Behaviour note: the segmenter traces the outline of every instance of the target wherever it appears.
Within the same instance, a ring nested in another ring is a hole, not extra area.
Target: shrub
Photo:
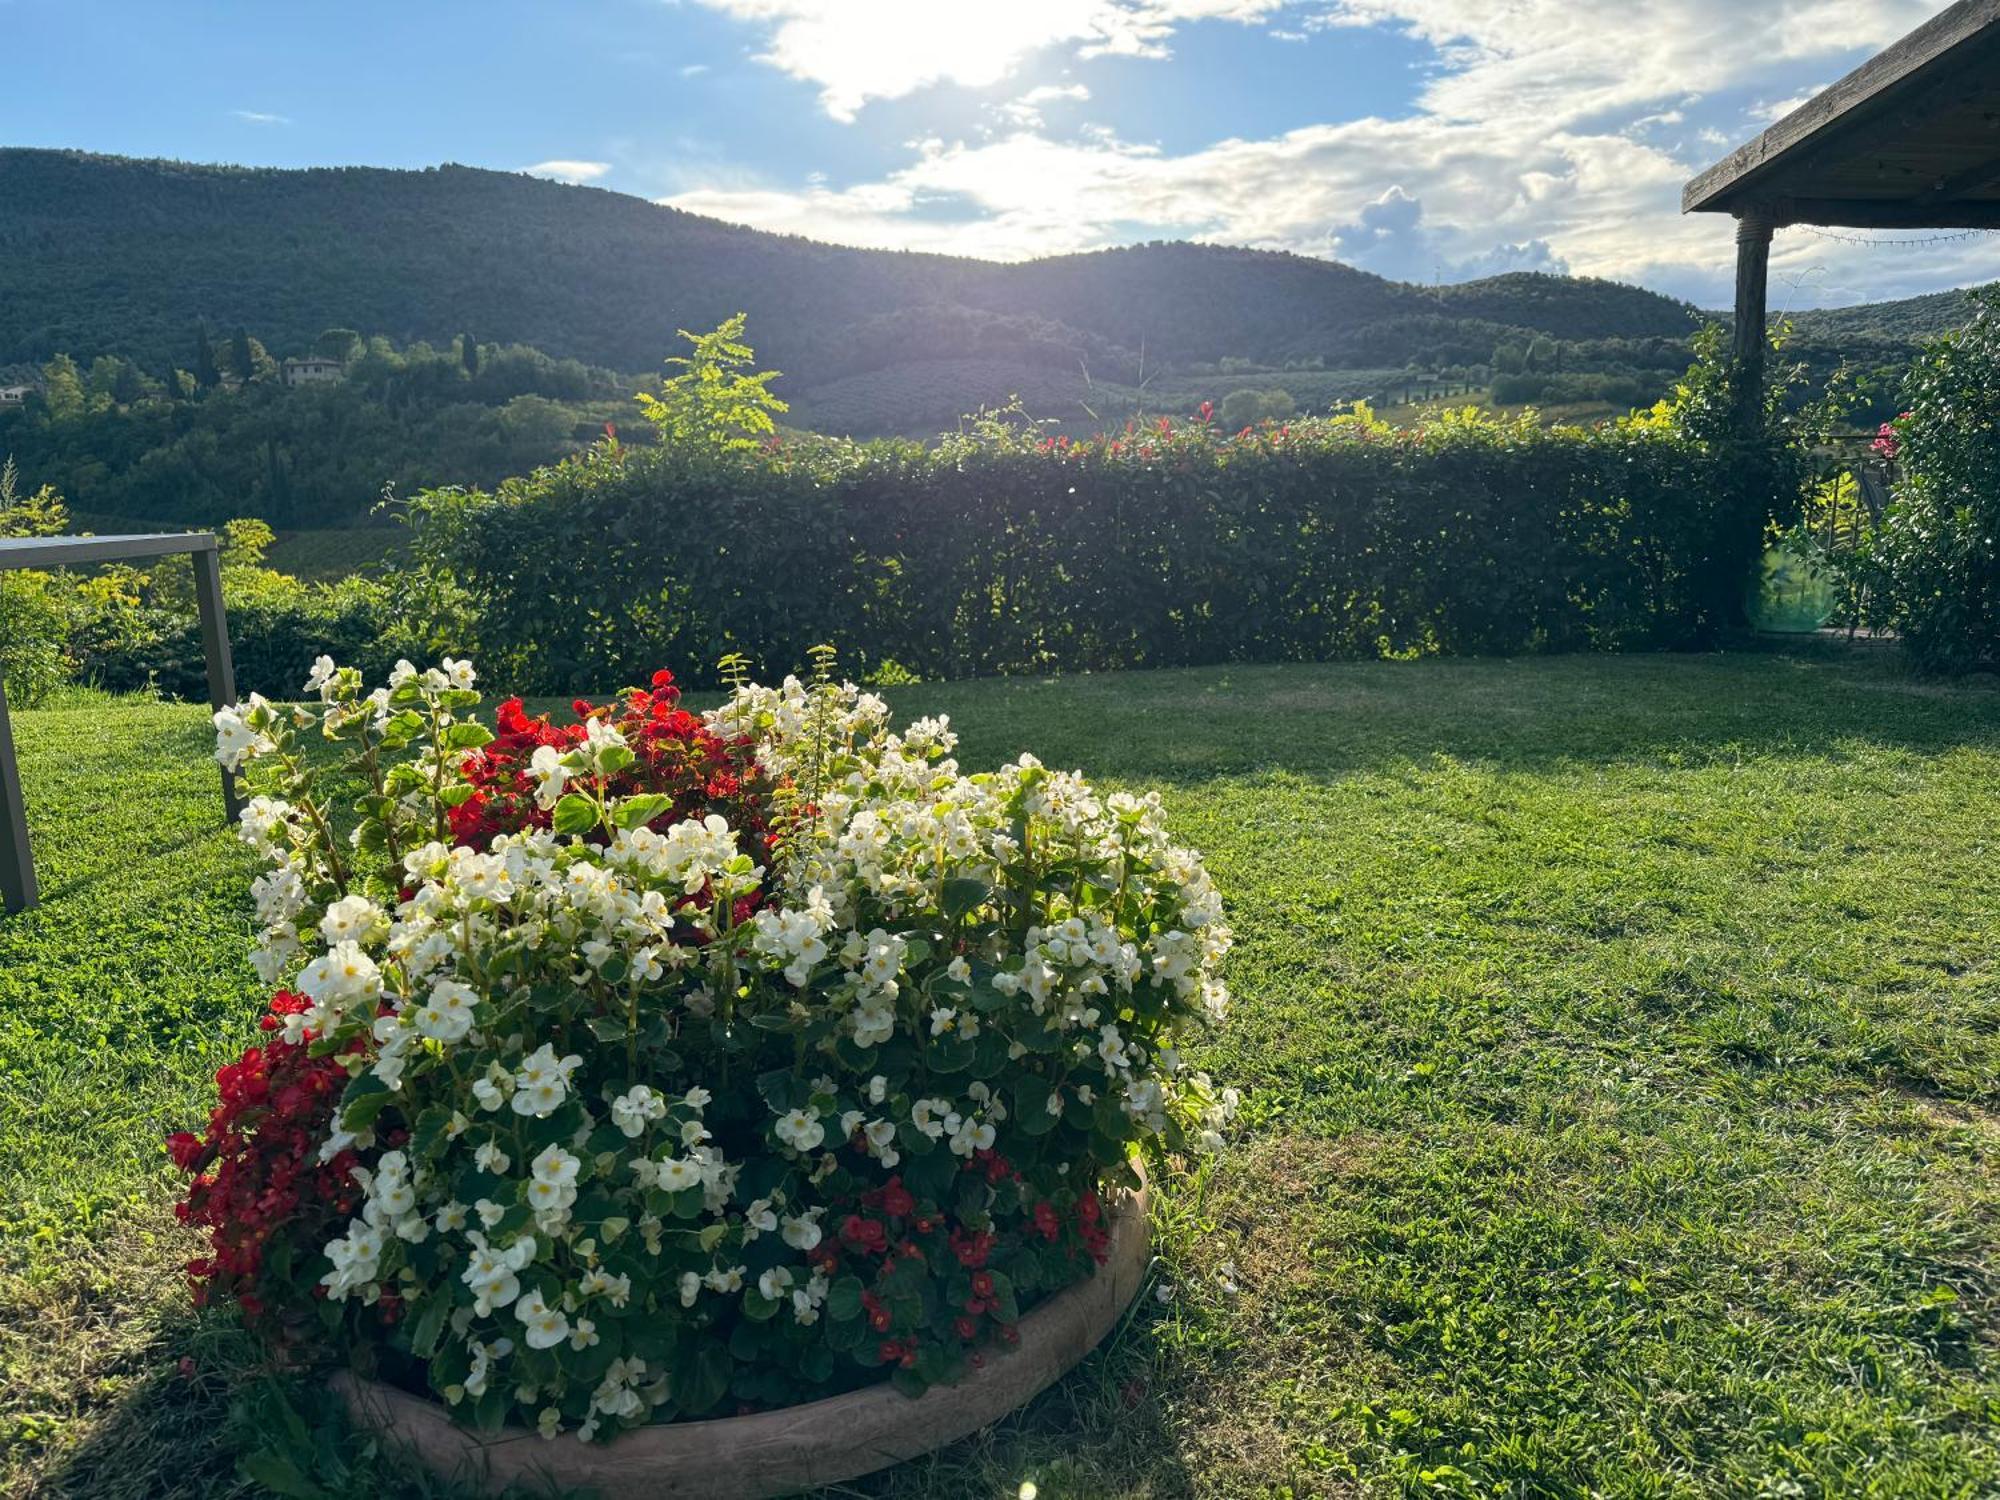
[[[200,1288],[281,1335],[312,1325],[362,1367],[429,1386],[465,1420],[595,1436],[637,1423],[797,1401],[887,1376],[912,1395],[980,1363],[1033,1301],[1088,1273],[1108,1248],[1107,1189],[1133,1181],[1132,1157],[1211,1146],[1233,1100],[1180,1063],[1181,1038],[1223,1011],[1221,902],[1197,856],[1167,840],[1157,799],[1101,793],[1026,756],[992,773],[962,775],[943,719],[890,733],[881,700],[831,681],[736,686],[724,705],[699,719],[681,709],[670,676],[560,725],[502,704],[496,733],[462,717],[477,701],[467,663],[398,670],[376,693],[323,658],[306,686],[320,701],[294,711],[259,701],[217,714],[219,759],[248,769],[244,836],[272,862],[257,886],[260,972],[289,986],[272,1005],[268,1044],[218,1078],[224,1096],[205,1136],[176,1136],[174,1158],[195,1175],[183,1214],[211,1229],[211,1251],[189,1267]],[[303,746],[313,730],[345,747],[343,767],[315,774]],[[340,817],[328,783],[359,789],[351,818]]]
[[[59,575],[35,570],[0,571],[0,679],[16,706],[33,706],[66,680],[73,666],[66,654],[74,604]],[[17,471],[11,459],[0,462],[0,538],[22,538],[58,535],[67,528],[67,511],[59,495],[47,485],[32,494],[19,490]]]
[[[2000,662],[2000,293],[1988,289],[1974,296],[1975,313],[1965,326],[1928,344],[1914,363],[1904,388],[1905,413],[1885,436],[1886,451],[1900,461],[1903,475],[1881,532],[1865,557],[1866,573],[1882,620],[1900,632],[1912,659],[1926,671],[1959,672]]]
[[[1419,430],[1392,430],[1361,414],[1222,435],[1206,417],[1076,443],[990,422],[935,447],[806,441],[735,454],[600,449],[495,490],[434,492],[419,499],[418,555],[479,605],[462,624],[492,664],[525,689],[560,692],[628,678],[653,659],[795,661],[821,640],[868,668],[887,658],[924,678],[1416,653],[1679,647],[1706,643],[1743,613],[1775,478],[1725,439],[1713,381],[1650,413],[1585,431],[1453,412]]]

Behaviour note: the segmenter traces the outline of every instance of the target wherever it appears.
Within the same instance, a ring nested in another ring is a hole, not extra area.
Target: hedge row
[[[1740,454],[1696,438],[1667,410],[1586,431],[1454,416],[1420,431],[1388,429],[1361,416],[1221,436],[1200,420],[1072,446],[994,430],[935,446],[814,442],[729,459],[601,449],[486,493],[445,491],[421,499],[418,554],[477,602],[469,630],[490,674],[530,691],[596,691],[665,663],[698,679],[725,653],[740,652],[765,672],[793,667],[819,642],[835,644],[852,671],[899,667],[924,677],[1412,654],[1667,648],[1701,645],[1741,614],[1771,490]]]

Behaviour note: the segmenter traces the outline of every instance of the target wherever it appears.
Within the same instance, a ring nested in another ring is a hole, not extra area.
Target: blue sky
[[[430,0],[264,3],[247,0],[0,0],[0,39],[12,64],[0,100],[0,142],[277,166],[459,162],[583,181],[734,220],[843,242],[1013,259],[1154,238],[1189,238],[1295,250],[1422,282],[1524,267],[1613,276],[1716,305],[1726,300],[1732,254],[1728,222],[1676,212],[1684,178],[1941,7],[1944,0],[1212,0]],[[1858,245],[1792,229],[1777,245],[1774,301],[1802,306],[1874,300],[2000,277],[2000,236]]]

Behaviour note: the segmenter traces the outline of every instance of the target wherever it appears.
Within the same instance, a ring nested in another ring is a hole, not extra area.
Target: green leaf
[[[614,810],[613,823],[620,829],[631,830],[649,823],[671,811],[676,801],[672,795],[655,793],[637,795],[624,799]]]
[[[986,881],[968,877],[956,877],[945,881],[941,889],[940,901],[942,913],[948,920],[957,921],[987,902],[992,897],[992,887]]]
[[[411,1331],[411,1350],[418,1358],[429,1359],[436,1351],[450,1307],[450,1300],[447,1296],[434,1294],[423,1299],[422,1308]]]
[[[1050,1113],[1047,1106],[1053,1091],[1048,1081],[1035,1074],[1025,1074],[1015,1084],[1015,1110],[1012,1123],[1025,1135],[1036,1136],[1045,1134],[1058,1123],[1058,1117]]]
[[[555,831],[561,834],[580,834],[588,832],[598,824],[597,806],[588,798],[577,794],[570,794],[559,799],[553,811],[552,823]]]
[[[265,1489],[288,1500],[330,1500],[330,1492],[304,1473],[288,1455],[269,1449],[260,1449],[245,1456],[240,1463],[246,1477]]]
[[[622,1041],[629,1033],[626,1017],[616,1015],[602,1014],[588,1017],[585,1024],[594,1038],[601,1043],[611,1043]]]
[[[862,1308],[863,1283],[854,1275],[845,1275],[835,1280],[829,1289],[825,1306],[829,1317],[837,1321],[845,1321],[858,1317]]]
[[[374,1123],[393,1096],[381,1079],[374,1074],[364,1072],[351,1082],[343,1097],[340,1113],[342,1128],[357,1133],[366,1129]]]
[[[461,721],[447,727],[442,738],[443,749],[452,750],[463,750],[480,748],[492,742],[495,736],[486,726],[475,721]]]

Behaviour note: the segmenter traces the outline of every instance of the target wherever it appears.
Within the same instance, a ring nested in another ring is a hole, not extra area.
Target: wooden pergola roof
[[[1776,225],[1799,223],[1864,227],[2000,228],[2000,0],[1959,0],[1690,181],[1682,194],[1685,212],[1754,213]]]

